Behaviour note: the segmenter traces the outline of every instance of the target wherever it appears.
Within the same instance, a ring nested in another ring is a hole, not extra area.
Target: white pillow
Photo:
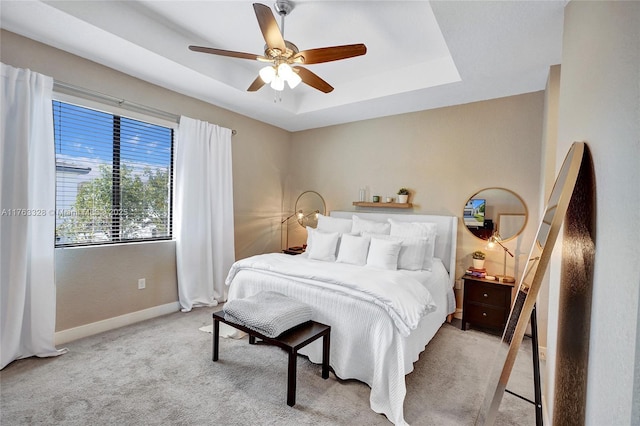
[[[364,232],[369,232],[375,234],[384,234],[389,235],[391,226],[390,223],[374,221],[361,218],[353,214],[353,225],[351,231],[352,234],[361,234]]]
[[[307,233],[306,250],[304,251],[308,252],[310,251],[313,244],[313,233],[317,231],[315,229],[308,226],[306,226]]]
[[[346,234],[342,235],[338,253],[337,262],[359,265],[365,265],[367,261],[367,256],[369,247],[370,239],[369,237],[362,237]]]
[[[421,222],[402,222],[389,218],[388,221],[390,225],[390,235],[404,237],[426,237],[435,236],[437,231],[437,223]]]
[[[312,259],[326,261],[336,261],[336,250],[340,234],[336,232],[330,233],[326,233],[314,230],[313,229],[308,227],[309,236],[312,235],[311,240],[311,248],[306,250],[309,252],[309,258]],[[313,232],[309,232],[310,229]]]
[[[437,224],[428,222],[402,222],[389,218],[388,221],[391,224],[390,235],[401,237],[423,237],[428,239],[428,244],[423,264],[422,269],[427,270],[431,270],[433,259],[435,252],[435,244],[437,236]]]
[[[401,247],[401,243],[396,241],[391,241],[375,237],[371,239],[366,266],[382,269],[395,270],[397,269],[398,257]]]
[[[319,214],[318,217],[318,222],[317,229],[321,231],[328,232],[350,233],[352,228],[352,219],[337,218],[326,216]]]
[[[416,271],[417,270],[422,270],[425,258],[425,256],[429,246],[429,242],[427,238],[419,237],[401,237],[382,235],[373,235],[365,233],[365,235],[369,235],[373,238],[386,239],[384,240],[399,242],[401,243],[401,248],[398,257],[398,261],[397,268],[400,269]]]

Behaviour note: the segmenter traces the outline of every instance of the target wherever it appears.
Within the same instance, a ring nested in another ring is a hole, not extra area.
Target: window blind
[[[56,156],[56,246],[66,246],[164,239],[171,239],[172,198],[173,129],[56,100],[53,104],[55,148]]]

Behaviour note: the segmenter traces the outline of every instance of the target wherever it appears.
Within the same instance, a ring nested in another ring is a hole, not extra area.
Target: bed
[[[320,217],[317,230],[310,229],[306,254],[295,256],[276,253],[255,256],[240,260],[233,265],[227,279],[230,300],[252,296],[262,291],[275,291],[309,304],[313,309],[313,320],[332,326],[330,364],[336,376],[342,379],[356,379],[370,385],[370,409],[386,416],[394,425],[406,424],[403,413],[404,399],[406,395],[405,376],[413,370],[413,364],[449,315],[455,311],[454,285],[457,218],[452,216],[333,211],[329,217]],[[315,363],[322,363],[322,345],[315,342],[300,351]],[[355,247],[367,239],[368,243],[365,266]],[[339,238],[332,252],[331,247],[336,233]],[[395,265],[403,268],[395,270],[393,263],[396,251]]]

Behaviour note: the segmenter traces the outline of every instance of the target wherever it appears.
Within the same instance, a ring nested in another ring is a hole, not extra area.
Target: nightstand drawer
[[[506,309],[484,305],[470,303],[465,305],[466,320],[471,323],[474,323],[485,327],[502,328],[504,327],[506,319]]]
[[[465,288],[465,296],[468,302],[474,302],[501,307],[503,307],[510,302],[511,295],[511,288],[502,286],[488,285],[474,281],[467,284],[468,288]]]
[[[464,284],[463,303],[462,330],[467,330],[467,323],[497,332],[502,332],[506,324],[511,307],[511,296],[513,288],[513,284],[473,277],[467,275],[463,276]]]

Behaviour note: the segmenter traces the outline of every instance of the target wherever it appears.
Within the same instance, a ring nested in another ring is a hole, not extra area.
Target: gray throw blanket
[[[225,320],[243,325],[268,337],[277,337],[285,331],[300,324],[312,319],[312,310],[309,305],[276,292],[270,291],[264,291],[246,298],[232,300],[225,303],[223,308]]]

